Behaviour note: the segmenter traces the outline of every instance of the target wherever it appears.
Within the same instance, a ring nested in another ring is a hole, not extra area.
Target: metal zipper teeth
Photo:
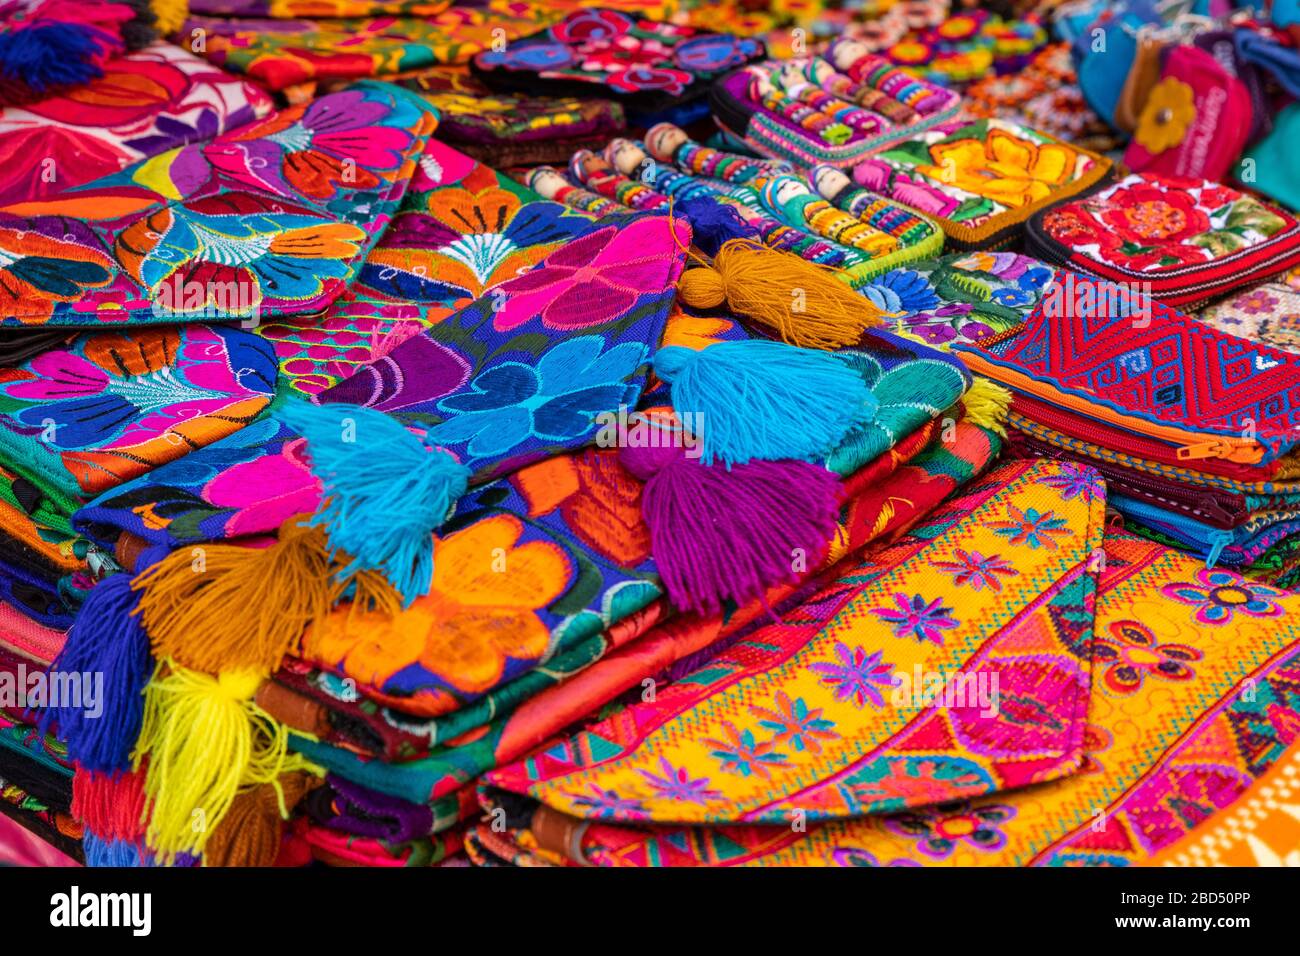
[[[1177,507],[1228,530],[1243,525],[1251,513],[1244,505],[1236,512],[1230,511],[1221,500],[1206,494],[1199,494],[1174,482],[1162,483],[1158,480],[1130,474],[1123,467],[1072,454],[1025,433],[1012,429],[1015,443],[1035,456],[1039,456],[1085,463],[1096,470],[1118,490],[1149,500],[1155,505]],[[1187,493],[1179,497],[1168,494],[1171,483]]]

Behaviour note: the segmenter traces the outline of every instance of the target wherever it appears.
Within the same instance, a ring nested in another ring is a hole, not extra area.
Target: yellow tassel
[[[251,700],[262,678],[254,672],[230,672],[216,678],[163,662],[146,688],[143,724],[133,759],[134,770],[147,763],[144,790],[151,807],[145,841],[163,863],[172,863],[179,852],[199,854],[241,790],[267,783],[279,790],[281,774],[293,771],[323,772],[301,756],[288,753],[288,731]]]
[[[277,543],[263,549],[224,544],[175,551],[134,579],[133,587],[143,591],[138,608],[157,658],[171,658],[183,666],[210,673],[240,669],[269,675],[296,646],[309,622],[325,615],[344,587],[334,578],[324,528],[300,524],[296,518],[284,522]]]
[[[723,305],[776,331],[785,342],[796,346],[829,350],[857,344],[867,328],[881,324],[883,314],[868,300],[837,278],[837,272],[808,262],[795,255],[743,239],[732,239],[723,244],[711,267],[689,268],[679,280],[678,289],[682,302],[698,309],[712,309]]]
[[[1012,393],[1004,387],[984,377],[974,376],[970,388],[960,401],[966,412],[967,419],[972,423],[1005,437],[1005,424],[1012,399]]]
[[[189,5],[188,0],[151,0],[150,7],[155,17],[155,28],[161,36],[169,36],[178,32],[189,15]]]

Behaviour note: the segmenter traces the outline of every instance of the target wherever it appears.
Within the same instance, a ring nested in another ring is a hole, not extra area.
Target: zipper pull
[[[1202,442],[1181,446],[1176,449],[1176,457],[1180,460],[1188,460],[1226,457],[1232,451],[1232,447],[1220,439],[1215,439]]]
[[[1209,554],[1206,560],[1207,569],[1213,569],[1218,561],[1225,547],[1233,543],[1234,537],[1233,533],[1229,531],[1219,531],[1210,535],[1210,542],[1211,546]]]

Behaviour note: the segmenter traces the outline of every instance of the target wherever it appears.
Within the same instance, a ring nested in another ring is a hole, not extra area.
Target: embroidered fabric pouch
[[[1292,353],[1300,353],[1300,265],[1278,278],[1244,290],[1200,312],[1197,317],[1207,324],[1231,334]]]
[[[975,373],[985,375],[1014,390],[1013,411],[1077,438],[1158,461],[1246,480],[1263,481],[1277,474],[1296,443],[1300,413],[1294,398],[1300,391],[1300,357],[1223,333],[1148,298],[1121,296],[1101,282],[1069,273],[1051,287],[1024,326],[980,344],[954,347]]]
[[[1167,305],[1190,309],[1300,264],[1300,224],[1294,215],[1226,185],[1140,173],[1034,215],[1027,227],[1027,251],[1041,259],[1120,283],[1133,283]]]
[[[270,346],[245,330],[219,326],[194,325],[171,329],[140,330],[129,336],[112,331],[81,336],[68,347],[47,351],[17,367],[0,370],[0,459],[37,486],[70,498],[91,497],[235,432],[254,419],[272,401],[277,374]]]
[[[770,588],[764,602],[756,601],[723,616],[680,615],[666,620],[661,601],[605,630],[603,656],[523,701],[499,700],[492,720],[473,734],[456,740],[446,736],[459,722],[442,718],[419,720],[361,697],[356,704],[339,678],[316,671],[290,683],[328,708],[333,731],[329,742],[368,753],[367,736],[398,748],[388,757],[406,761],[375,784],[418,800],[448,792],[501,763],[519,758],[535,746],[650,677],[660,686],[694,670],[698,661],[705,660],[769,620],[768,608],[781,610],[797,606],[832,571],[825,571],[803,584]],[[949,442],[937,437],[905,465],[895,461],[935,431],[925,428],[851,478],[836,554],[851,553],[868,541],[891,539],[918,522],[929,527],[942,520],[931,512],[945,496],[988,466],[999,450],[996,436],[962,418]],[[318,746],[312,757],[347,775],[378,781],[376,766]],[[356,732],[363,720],[369,735]],[[543,670],[553,671],[553,660]]]
[[[1133,138],[1124,155],[1124,162],[1134,172],[1150,172],[1189,179],[1221,180],[1244,148],[1254,122],[1254,105],[1245,84],[1222,66],[1211,53],[1194,46],[1177,46],[1165,54],[1159,81],[1154,84],[1139,116]]]
[[[5,259],[0,325],[100,326],[279,316],[320,311],[344,290],[401,200],[437,116],[417,95],[390,85],[365,82],[210,140],[174,149],[95,182],[42,199],[12,204],[0,212],[0,245]]]
[[[215,70],[205,61],[172,44],[158,43],[106,63],[103,75],[91,82],[23,106],[0,109],[0,206],[43,197],[62,189],[86,183],[117,171],[130,164],[178,146],[200,142],[264,117],[273,107],[270,97],[257,86]]]
[[[948,246],[955,249],[996,249],[1011,244],[1023,235],[1026,221],[1038,211],[1072,197],[1108,178],[1112,168],[1110,159],[1003,119],[984,119],[972,121],[957,120],[902,141],[860,162],[853,171],[857,183],[935,218],[948,237]]]
[[[594,92],[619,99],[630,109],[649,114],[702,97],[715,76],[763,56],[764,48],[760,40],[715,33],[639,17],[611,9],[594,8],[574,11],[544,30],[507,44],[504,49],[480,52],[471,60],[473,73],[493,89],[564,96],[587,96]]]
[[[588,146],[596,148],[627,126],[623,106],[612,99],[538,96],[523,94],[494,93],[462,67],[436,67],[399,80],[401,85],[419,92],[440,114],[438,137],[476,159],[498,169],[514,166],[566,162],[575,150]]]
[[[908,136],[955,117],[961,98],[952,91],[907,74],[882,57],[869,53],[850,60],[853,48],[840,48],[838,61],[834,47],[825,56],[781,62],[768,61],[729,73],[715,82],[710,94],[710,106],[720,125],[762,155],[783,159],[805,169],[821,163],[848,168],[864,157]]]
[[[802,834],[789,826],[650,827],[632,822],[641,794],[666,792],[670,783],[681,800],[707,801],[726,778],[689,766],[665,781],[672,766],[656,768],[611,794],[560,790],[560,784],[600,778],[601,762],[635,731],[627,719],[612,742],[581,734],[488,777],[510,790],[485,793],[485,804],[506,810],[506,833],[492,835],[488,826],[477,826],[470,836],[524,864],[628,866],[741,865],[918,866],[922,865],[1119,866],[1144,863],[1220,818],[1259,779],[1284,758],[1294,739],[1289,727],[1300,712],[1295,676],[1300,663],[1297,597],[1224,570],[1209,570],[1195,559],[1128,534],[1107,534],[1098,575],[1091,657],[1092,678],[1080,772],[1038,786],[809,826]],[[547,806],[511,795],[536,787]],[[803,759],[784,741],[780,750],[789,760]],[[1195,813],[1188,813],[1188,793],[1198,793]]]
[[[885,273],[856,288],[894,320],[896,332],[918,338],[937,348],[948,348],[957,342],[977,342],[1021,325],[1041,300],[1045,286],[1054,278],[1055,270],[1040,261],[1013,252],[969,252],[923,260]]]
[[[962,496],[963,508],[945,525],[852,560],[844,574],[779,622],[764,627],[645,701],[485,778],[488,786],[527,796],[563,814],[614,823],[767,824],[784,833],[793,815],[815,821],[891,812],[982,795],[1068,776],[1082,765],[1092,670],[1093,602],[1104,517],[1104,490],[1094,471],[1049,463],[1016,462],[1002,467]],[[957,697],[950,688],[978,673],[997,674],[1002,699],[1034,699],[1034,713],[981,706],[976,691]],[[945,674],[949,693],[925,682],[934,674]]]
[[[304,84],[331,83],[367,78],[379,78],[444,63],[463,63],[498,38],[512,39],[536,30],[538,25],[559,16],[539,4],[506,4],[502,10],[459,5],[428,17],[392,16],[329,19],[279,19],[190,17],[181,33],[190,37],[196,29],[204,32],[206,58],[230,72],[246,75],[272,90],[291,92],[291,88]]]

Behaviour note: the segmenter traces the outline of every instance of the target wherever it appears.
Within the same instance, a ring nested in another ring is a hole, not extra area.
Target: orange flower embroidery
[[[341,608],[308,634],[303,643],[308,657],[336,667],[361,683],[380,689],[394,675],[416,662],[461,691],[482,692],[499,682],[508,658],[538,660],[547,650],[551,633],[535,612],[565,593],[573,573],[569,557],[549,540],[516,544],[525,527],[514,515],[494,515],[436,542],[434,574],[431,591],[394,618]]]

